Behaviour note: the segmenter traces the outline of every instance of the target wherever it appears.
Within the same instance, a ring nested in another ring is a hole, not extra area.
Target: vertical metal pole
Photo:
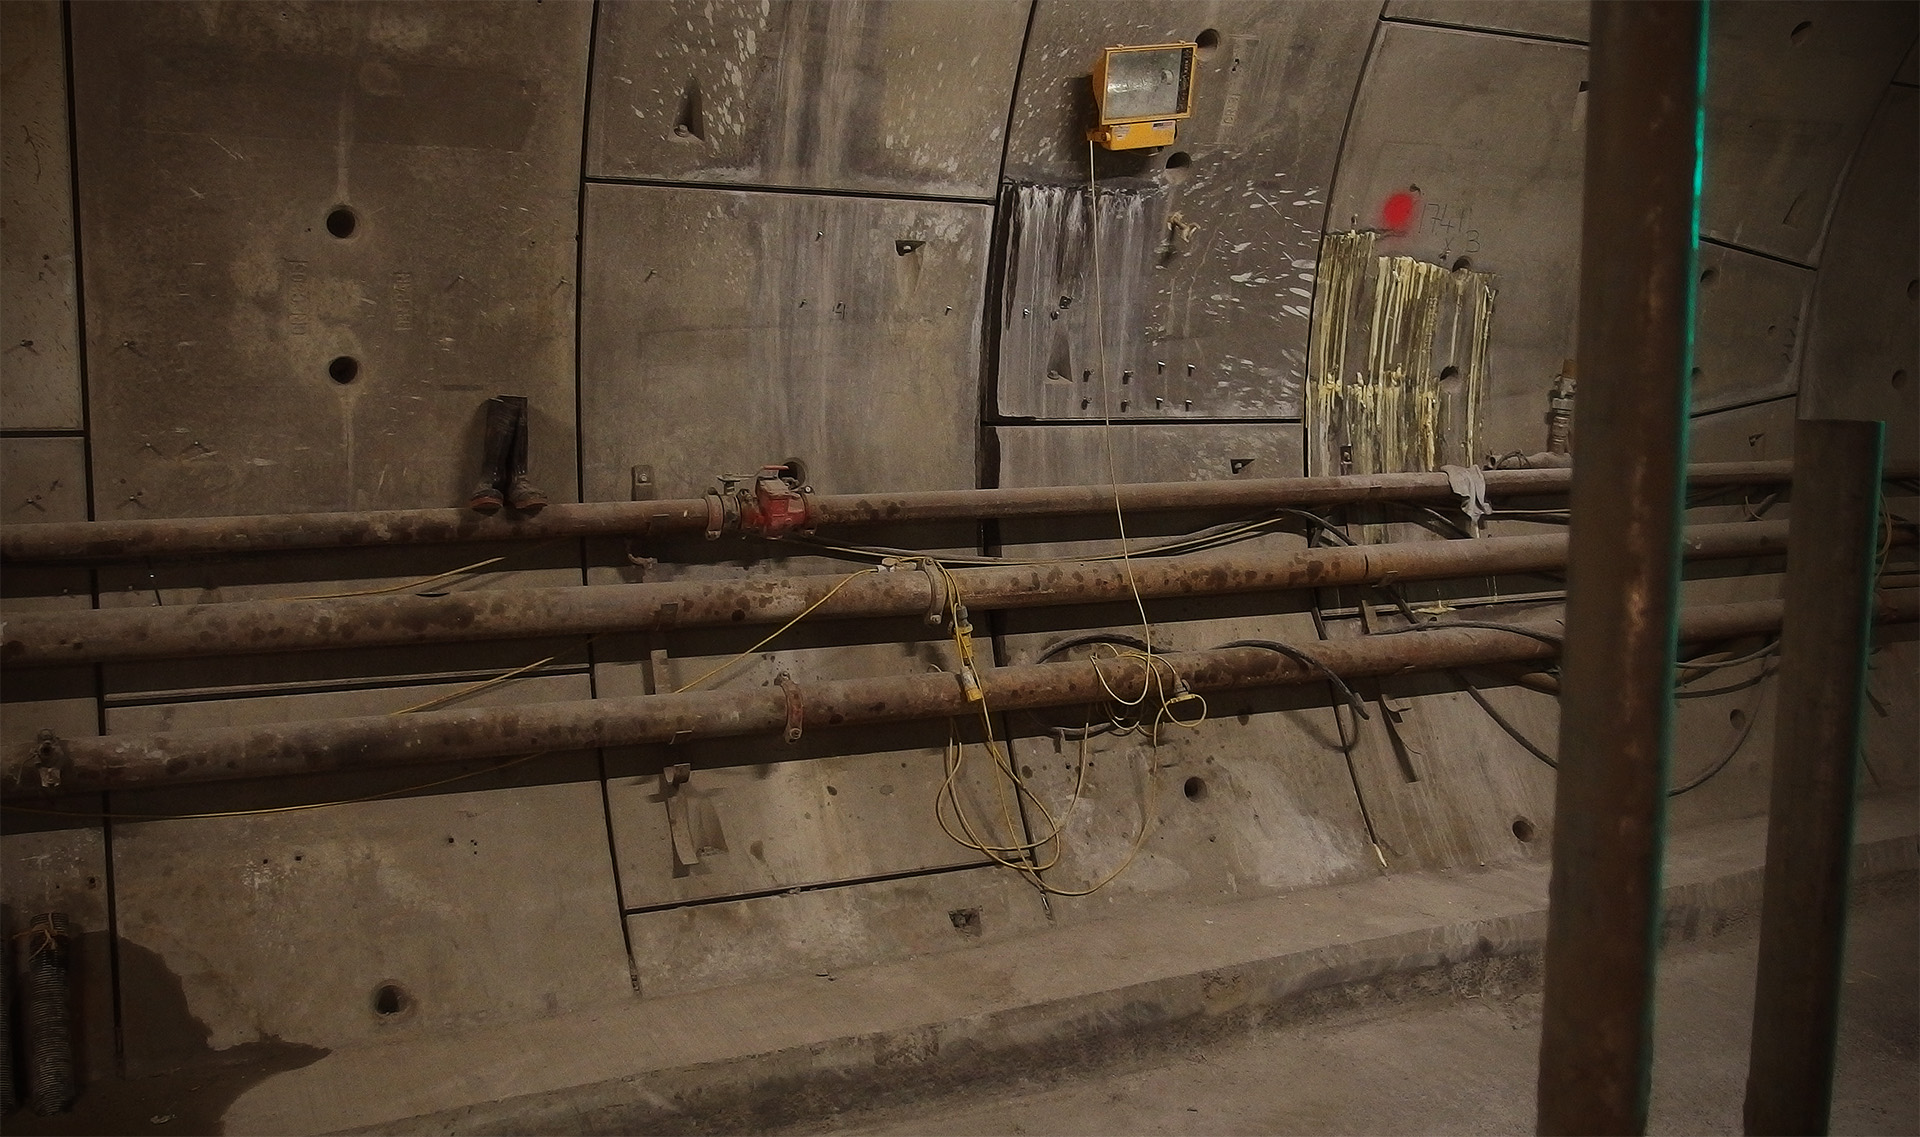
[[[1705,3],[1642,3],[1596,0],[1592,7],[1578,351],[1580,449],[1573,473],[1569,592],[1537,1115],[1540,1134],[1644,1133],[1648,1103],[1654,965],[1660,928],[1660,875],[1671,708],[1695,276],[1706,17]]]
[[[1779,694],[1755,1009],[1745,1110],[1747,1134],[1825,1134],[1828,1129],[1844,947],[1849,873],[1866,663],[1871,634],[1884,424],[1876,421],[1802,421],[1797,423]]]

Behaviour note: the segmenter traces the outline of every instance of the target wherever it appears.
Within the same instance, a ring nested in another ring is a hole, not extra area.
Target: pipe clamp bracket
[[[802,736],[804,713],[798,686],[789,674],[783,671],[776,678],[776,682],[781,688],[785,698],[786,714],[784,736],[786,742],[790,744],[797,742]]]

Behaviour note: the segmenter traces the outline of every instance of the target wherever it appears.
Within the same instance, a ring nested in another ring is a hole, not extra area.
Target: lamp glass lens
[[[1108,120],[1134,119],[1175,114],[1181,112],[1183,48],[1161,50],[1113,52],[1108,59],[1102,116]]]

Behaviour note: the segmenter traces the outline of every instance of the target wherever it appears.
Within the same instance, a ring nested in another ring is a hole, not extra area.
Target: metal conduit
[[[203,555],[406,545],[700,533],[708,527],[706,500],[698,499],[554,504],[531,516],[485,515],[456,508],[61,523],[0,527],[0,559],[9,562],[90,562]],[[1210,509],[1254,510],[1290,506],[1322,506],[1376,501],[1451,502],[1456,497],[1444,472],[1335,477],[1185,482],[805,496],[809,526],[829,529],[904,522],[1052,517],[1105,513],[1118,507],[1131,513]],[[1789,462],[1704,463],[1689,470],[1690,485],[1697,489],[1788,484],[1791,474]],[[1569,469],[1485,470],[1486,489],[1491,497],[1566,495],[1572,482]],[[1914,478],[1920,466],[1889,468],[1887,477]]]
[[[958,677],[948,672],[541,704],[503,709],[462,709],[172,733],[41,741],[5,751],[4,780],[11,794],[42,796],[222,780],[392,767],[436,762],[773,733],[878,724],[976,713]],[[1157,656],[1194,692],[1323,682],[1326,668],[1347,679],[1554,657],[1557,622],[1515,625],[1548,634],[1548,640],[1504,630],[1431,626],[1421,631],[1298,644],[1303,660],[1260,648],[1230,648]],[[1105,700],[1111,690],[1139,690],[1146,681],[1143,662],[1123,660],[1049,663],[983,669],[978,678],[991,707],[999,711],[1078,705]],[[1685,612],[1679,635],[1686,641],[1713,641],[1777,630],[1783,604],[1763,601],[1702,607]],[[1920,591],[1901,590],[1876,601],[1876,620],[1902,623],[1920,618]]]
[[[1744,1113],[1747,1134],[1826,1134],[1829,1130],[1842,992],[1855,805],[1861,761],[1865,681],[1872,636],[1872,602],[1880,528],[1878,468],[1885,427],[1878,421],[1803,420],[1795,425],[1796,495],[1802,507],[1795,511],[1785,587],[1779,690],[1754,1009]]]
[[[394,645],[585,635],[695,627],[778,623],[798,617],[844,579],[830,574],[759,579],[479,591],[445,596],[380,596],[311,600],[266,600],[197,605],[9,615],[0,642],[0,667],[15,668]],[[1557,534],[1309,549],[1285,553],[1214,552],[1131,562],[1132,581],[1143,598],[1226,594],[1547,571],[1565,566],[1569,538]],[[978,611],[1119,601],[1132,597],[1127,564],[1081,562],[954,569],[950,572],[969,608]],[[905,567],[853,578],[808,619],[918,616],[944,607],[945,585],[938,575]],[[1762,557],[1785,552],[1786,522],[1741,522],[1697,527],[1686,532],[1685,553],[1699,559]]]
[[[1539,1134],[1644,1133],[1651,1082],[1654,970],[1662,905],[1660,881],[1671,726],[1694,307],[1707,11],[1705,0],[1658,4],[1594,0],[1591,15],[1578,337],[1580,458],[1573,481],[1568,601],[1536,1115]]]

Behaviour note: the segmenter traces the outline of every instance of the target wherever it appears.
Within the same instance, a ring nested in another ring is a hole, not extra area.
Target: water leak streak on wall
[[[1025,417],[1096,419],[1137,409],[1146,389],[1146,311],[1152,296],[1151,275],[1167,232],[1165,187],[1142,183],[1138,186],[1100,187],[1097,210],[1085,186],[1010,184],[1001,198],[1007,221],[1000,328],[998,405],[1003,414]],[[1097,243],[1100,278],[1096,287],[1094,268]]]

